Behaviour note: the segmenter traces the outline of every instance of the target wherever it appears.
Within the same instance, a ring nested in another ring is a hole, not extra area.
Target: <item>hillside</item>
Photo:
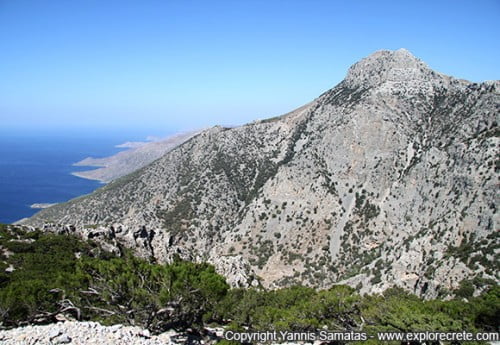
[[[214,127],[197,135],[142,169],[112,182],[89,195],[42,210],[22,224],[44,227],[49,230],[73,232],[114,245],[119,242],[136,249],[139,255],[169,262],[176,254],[186,259],[212,262],[233,286],[256,284],[256,276],[266,288],[302,283],[317,287],[327,287],[340,281],[359,288],[361,292],[378,292],[395,285],[427,298],[442,296],[459,287],[461,281],[475,279],[476,290],[481,290],[485,282],[498,281],[498,122],[500,101],[498,81],[477,84],[447,76],[434,71],[404,49],[395,51],[379,51],[352,66],[342,82],[310,103],[286,115],[233,128]]]
[[[126,249],[119,255],[108,252],[96,242],[69,235],[61,235],[0,224],[0,344],[63,344],[121,344],[220,344],[224,337],[229,341],[235,329],[244,329],[250,332],[273,331],[281,335],[269,339],[271,343],[299,344],[283,332],[307,332],[309,339],[330,340],[331,331],[341,332],[341,340],[369,340],[382,331],[479,332],[490,332],[488,336],[498,338],[497,332],[500,309],[499,286],[486,290],[481,296],[472,297],[473,288],[464,285],[456,292],[457,298],[450,300],[423,300],[398,288],[388,289],[383,294],[361,295],[352,288],[339,284],[323,291],[303,286],[293,286],[276,290],[231,288],[211,265],[176,260],[170,264],[152,263],[134,256]],[[375,340],[355,342],[351,344],[380,344]],[[261,339],[247,340],[236,343],[264,343]]]
[[[119,147],[129,148],[112,156],[101,158],[95,158],[89,157],[74,164],[76,166],[98,167],[97,169],[74,172],[73,175],[83,178],[94,180],[98,180],[106,183],[133,172],[149,164],[192,137],[198,133],[197,131],[189,131],[191,132],[180,133],[161,140],[143,143],[133,142],[128,142],[118,146]]]

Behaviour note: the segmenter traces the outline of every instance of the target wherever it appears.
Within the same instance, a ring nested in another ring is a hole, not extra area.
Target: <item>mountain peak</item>
[[[419,81],[428,80],[433,72],[426,64],[412,54],[407,50],[402,48],[394,51],[386,50],[380,50],[361,60],[350,67],[345,81],[352,86],[363,86],[367,87],[379,85],[385,82],[396,82],[416,80]]]

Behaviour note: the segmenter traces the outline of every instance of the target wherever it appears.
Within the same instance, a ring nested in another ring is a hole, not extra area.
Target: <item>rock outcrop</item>
[[[377,52],[352,66],[345,80],[310,103],[288,114],[235,128],[214,127],[199,134],[153,163],[86,196],[43,210],[23,223],[53,230],[70,227],[83,236],[99,236],[134,247],[138,254],[167,261],[178,255],[187,259],[212,262],[238,285],[251,284],[255,275],[265,287],[276,287],[297,283],[323,287],[342,282],[358,287],[363,292],[377,292],[396,285],[428,298],[449,293],[465,279],[474,279],[479,291],[483,282],[498,281],[498,198],[500,82],[471,83],[435,72],[405,50]]]

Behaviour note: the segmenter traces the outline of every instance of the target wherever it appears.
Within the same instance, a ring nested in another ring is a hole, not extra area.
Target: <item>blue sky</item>
[[[440,72],[475,81],[500,79],[500,48],[499,43],[500,1],[322,1],[318,0],[302,1],[188,1],[111,1],[55,1],[0,0],[0,126],[23,128],[138,128],[171,131],[215,125],[239,125],[256,119],[279,115],[310,101],[342,80],[349,65],[377,50],[406,48]]]

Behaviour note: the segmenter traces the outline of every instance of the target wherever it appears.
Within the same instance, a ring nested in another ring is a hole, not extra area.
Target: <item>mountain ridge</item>
[[[180,133],[156,141],[139,143],[135,142],[128,142],[117,146],[129,148],[109,157],[97,158],[88,157],[78,162],[73,164],[73,166],[80,166],[93,167],[98,169],[74,172],[71,174],[86,179],[97,180],[101,182],[106,183],[133,172],[138,169],[156,160],[169,151],[200,132],[201,131],[190,131],[186,132]]]
[[[340,282],[357,287],[363,292],[379,292],[395,284],[427,298],[450,294],[465,279],[498,281],[498,251],[496,174],[498,167],[498,136],[499,82],[471,83],[434,72],[406,50],[377,52],[353,65],[343,81],[308,104],[282,116],[233,128],[214,127],[197,135],[146,167],[113,182],[91,194],[41,211],[22,223],[55,231],[77,232],[85,237],[97,238],[116,247],[118,243],[134,248],[137,254],[167,262],[177,255],[190,260],[212,262],[234,287],[263,283],[268,288],[298,283],[324,288]]]

